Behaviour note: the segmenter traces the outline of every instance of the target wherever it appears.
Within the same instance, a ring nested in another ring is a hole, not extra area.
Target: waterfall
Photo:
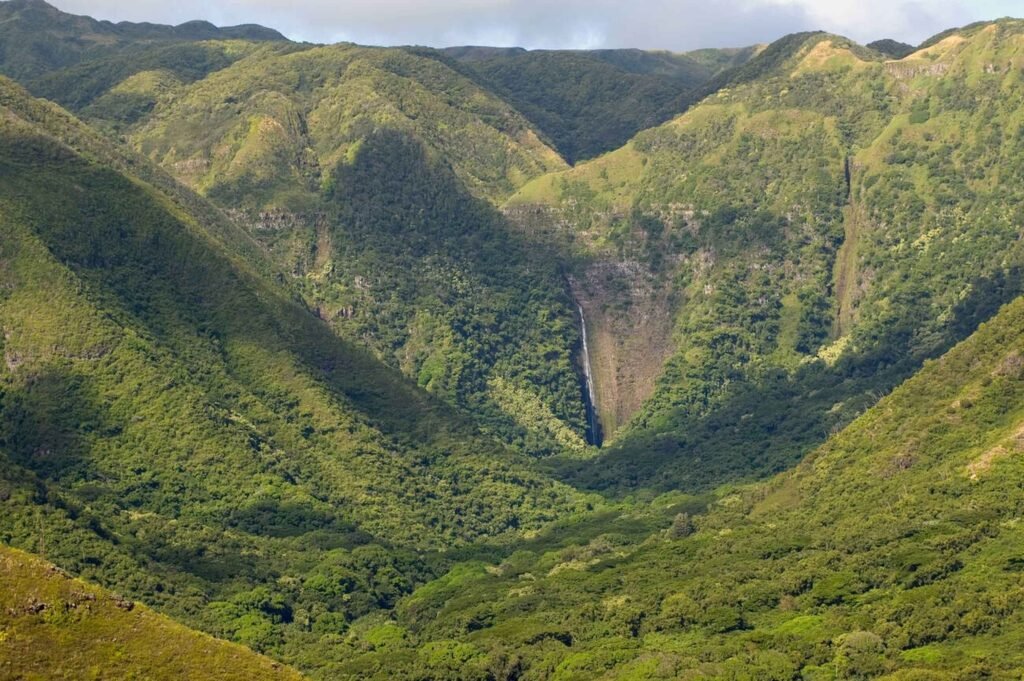
[[[583,369],[586,390],[584,398],[587,422],[587,442],[600,447],[601,439],[600,427],[597,417],[597,405],[591,366],[589,351],[585,316],[581,305],[577,304],[580,319],[582,344],[580,361]]]

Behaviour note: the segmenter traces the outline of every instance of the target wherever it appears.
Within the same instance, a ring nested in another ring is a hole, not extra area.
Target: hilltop
[[[276,31],[255,25],[245,25],[220,28],[204,21],[192,21],[176,26],[141,23],[99,21],[88,17],[65,13],[42,0],[6,0],[0,3],[0,74],[20,79],[32,79],[54,69],[69,67],[88,59],[93,59],[142,44],[214,40],[282,41],[286,38]]]
[[[0,669],[7,678],[77,679],[87,672],[92,678],[124,679],[129,678],[169,679],[200,678],[215,680],[300,679],[301,675],[240,645],[226,643],[188,629],[136,603],[73,578],[55,566],[23,552],[0,546],[0,598],[6,607],[0,613]]]

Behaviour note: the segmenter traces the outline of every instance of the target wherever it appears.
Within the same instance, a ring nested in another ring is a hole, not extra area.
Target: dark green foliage
[[[700,519],[697,532],[677,532],[686,519],[680,514],[667,531],[636,542],[611,534],[585,539],[558,551],[519,551],[488,570],[466,564],[413,593],[397,608],[397,625],[406,633],[343,664],[341,678],[466,678],[430,653],[440,647],[460,653],[485,678],[605,678],[610,679],[745,678],[753,679],[836,678],[950,679],[959,678],[1014,678],[1023,671],[1021,604],[1024,594],[1019,563],[1021,500],[1020,430],[1024,411],[1024,301],[1017,300],[945,357],[932,363],[821,448],[795,470],[761,485],[723,490]],[[385,668],[367,667],[367,661],[381,655],[398,662]],[[666,505],[670,497],[653,501],[652,508]]]
[[[236,50],[231,53],[224,44],[210,43],[175,43],[168,45],[133,45],[108,57],[83,62],[61,70],[53,71],[24,83],[34,94],[54,101],[74,111],[80,111],[130,76],[145,71],[163,71],[172,74],[185,83],[196,81],[227,66],[243,55]],[[140,114],[130,109],[124,112],[115,110],[96,112],[103,118],[131,123],[137,120],[155,104],[155,99],[151,98],[147,107]]]
[[[346,335],[367,340],[384,356],[419,352],[406,360],[407,370],[422,386],[472,411],[492,432],[535,456],[559,453],[559,442],[532,434],[492,405],[489,381],[495,373],[515,385],[534,386],[533,392],[558,418],[579,434],[585,428],[579,385],[570,351],[577,341],[577,330],[569,321],[573,315],[553,257],[527,247],[510,233],[498,213],[489,205],[468,195],[447,166],[429,158],[421,142],[395,131],[381,130],[367,137],[352,163],[337,166],[326,194],[331,207],[328,220],[340,226],[332,247],[339,279],[366,273],[366,288],[379,294],[347,297],[344,302],[331,300],[329,289],[313,288],[308,297],[326,309],[346,304],[350,312],[337,322]],[[454,346],[449,357],[440,358],[436,351],[450,341]],[[425,340],[423,334],[439,334]]]
[[[472,413],[482,427],[522,450],[541,457],[571,448],[576,456],[584,452],[584,414],[573,351],[578,342],[578,329],[557,258],[509,229],[501,215],[481,198],[502,197],[532,177],[565,164],[535,136],[519,113],[441,62],[400,51],[340,46],[317,48],[265,48],[165,98],[133,131],[141,150],[162,162],[234,215],[267,248],[308,304],[340,334],[363,345],[429,391]]]
[[[284,41],[284,37],[276,31],[253,25],[219,28],[202,21],[189,22],[176,27],[149,24],[113,23],[65,13],[41,0],[10,0],[0,4],[0,74],[24,80],[36,78],[52,70],[69,67],[86,60],[115,55],[122,49],[150,43],[213,40]]]
[[[570,164],[619,147],[640,130],[653,126],[680,112],[678,101],[682,94],[700,85],[718,70],[683,55],[643,52],[639,50],[557,51],[506,52],[484,56],[477,53],[463,62],[464,69],[517,108],[548,138]]]
[[[882,39],[867,44],[866,47],[874,50],[894,59],[901,59],[916,50],[914,46],[891,39]]]

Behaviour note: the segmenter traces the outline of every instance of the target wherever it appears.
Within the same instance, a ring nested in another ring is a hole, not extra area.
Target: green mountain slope
[[[243,57],[262,48],[282,51],[297,48],[288,43],[274,43],[269,49],[264,44],[247,41],[202,41],[198,42],[148,43],[133,44],[120,48],[108,55],[83,61],[68,67],[52,70],[33,78],[22,80],[23,84],[37,96],[54,101],[115,131],[131,125],[149,113],[163,97],[171,94],[182,85],[191,83],[228,66]]]
[[[113,23],[65,13],[41,0],[7,0],[0,3],[0,74],[19,79],[33,79],[55,69],[72,66],[82,61],[112,54],[123,49],[144,44],[213,40],[284,41],[284,37],[276,31],[253,25],[219,28],[202,21],[193,21],[175,27],[153,24]]]
[[[567,449],[580,456],[586,450],[582,393],[573,355],[580,334],[557,259],[516,236],[486,200],[500,200],[532,178],[566,166],[514,109],[443,63],[404,51],[344,46],[264,48],[191,85],[170,86],[152,111],[129,130],[135,147],[224,208],[269,250],[311,307],[344,336],[371,348],[375,354],[448,402],[472,411],[484,428],[534,455],[545,455]]]
[[[3,81],[0,133],[0,436],[0,541],[44,555],[74,573],[101,582],[201,629],[289,659],[320,644],[327,648],[302,663],[330,659],[330,643],[356,617],[387,606],[446,562],[437,552],[482,537],[529,531],[586,505],[581,495],[532,471],[527,461],[476,433],[462,417],[353,345],[340,341],[321,320],[267,278],[247,236],[196,197],[189,196],[140,159],[122,154],[68,115]]]
[[[644,539],[612,532],[560,550],[523,543],[520,550],[497,565],[465,564],[400,602],[390,637],[349,661],[350,678],[515,679],[909,679],[1016,678],[1024,671],[1021,570],[1024,397],[1024,298],[1012,303],[965,342],[923,370],[826,443],[791,472],[759,485],[722,490],[705,516],[678,516],[671,526]],[[374,659],[395,662],[374,677]],[[353,641],[353,653],[368,645]],[[671,494],[654,506],[671,503]]]
[[[555,50],[486,50],[482,48],[451,48],[444,53],[461,61],[465,71],[516,107],[549,139],[564,158],[573,163],[619,147],[639,131],[658,124],[685,109],[685,94],[702,85],[719,71],[742,63],[753,55],[753,50],[702,50],[694,55],[636,50],[603,50],[581,51]]]
[[[970,28],[896,62],[826,33],[784,38],[729,75],[727,86],[672,122],[643,133],[621,149],[569,171],[536,180],[513,197],[506,209],[527,232],[552,239],[583,262],[574,272],[574,291],[592,326],[598,404],[606,432],[618,436],[599,466],[571,464],[562,472],[582,484],[608,490],[704,488],[746,476],[766,475],[786,468],[916,370],[924,359],[939,355],[1021,291],[1014,135],[1020,124],[1022,92],[1014,65],[1021,59],[1022,23],[1011,20]]]
[[[102,37],[65,61],[36,61],[25,82],[76,109],[95,129],[0,78],[0,572],[0,591],[27,605],[0,614],[0,673],[53,675],[112,659],[94,675],[194,674],[130,651],[208,650],[213,672],[292,674],[242,651],[139,614],[9,548],[28,551],[208,634],[235,641],[319,679],[926,679],[1019,678],[1023,672],[1020,455],[1024,448],[1024,253],[1021,241],[1024,21],[1006,20],[945,32],[897,60],[888,42],[869,49],[828,33],[793,34],[764,48],[674,55],[634,51],[540,52],[472,47],[449,51],[303,45],[192,28],[117,27],[82,20],[61,30]],[[605,448],[589,446],[581,323],[586,334]],[[630,137],[623,147],[570,168],[582,147],[596,153]],[[136,626],[120,650],[102,632]],[[56,640],[72,645],[82,661],[55,658]],[[17,0],[30,18],[47,7]]]
[[[230,644],[199,634],[124,598],[74,579],[55,566],[23,552],[0,546],[0,599],[5,607],[0,612],[0,672],[5,678],[32,679],[126,679],[133,678],[164,679],[200,678],[216,680],[301,679],[299,674],[237,645]]]

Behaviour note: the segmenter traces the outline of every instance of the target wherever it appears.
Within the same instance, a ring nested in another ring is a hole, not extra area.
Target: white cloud
[[[218,24],[259,23],[276,28],[294,38],[322,42],[346,40],[368,44],[423,44],[436,45],[473,44],[520,45],[531,47],[617,47],[628,46],[682,50],[708,46],[734,46],[770,41],[790,32],[820,28],[865,41],[887,36],[915,43],[942,29],[976,20],[1011,13],[1020,0],[632,0],[361,0],[177,0],[171,4],[162,0],[51,0],[63,10],[108,19],[175,23],[200,17]]]
[[[882,37],[894,37],[915,44],[940,31],[982,19],[990,19],[1024,10],[1024,6],[1008,0],[765,0],[778,7],[801,8],[816,26],[860,40],[868,41]]]

